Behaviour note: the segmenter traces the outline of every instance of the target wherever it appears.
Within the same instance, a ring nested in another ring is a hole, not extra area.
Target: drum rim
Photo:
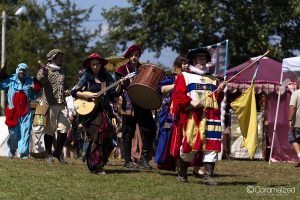
[[[152,65],[161,70],[165,73],[165,76],[167,74],[165,69],[159,65],[158,65],[151,63],[144,63],[146,64],[142,64],[140,67],[140,68],[144,66],[145,65],[150,65],[151,66]]]

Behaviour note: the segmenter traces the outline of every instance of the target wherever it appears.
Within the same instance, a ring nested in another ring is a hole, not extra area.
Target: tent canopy
[[[300,57],[292,57],[288,58],[284,58],[282,62],[283,71],[285,72],[287,71],[300,72]]]
[[[280,84],[280,78],[282,66],[283,65],[279,62],[267,57],[265,57],[258,61],[258,63],[259,67],[256,78],[256,83],[261,83],[266,84],[264,83]],[[245,71],[232,81],[232,82],[237,84],[242,83],[251,83],[253,75],[254,75],[256,68],[257,63],[256,65],[255,63],[251,68]],[[257,58],[252,58],[247,61],[239,65],[228,70],[227,71],[227,77],[231,77],[246,67],[256,59]]]
[[[273,92],[278,91],[280,84],[280,79],[282,67],[281,63],[273,59],[265,57],[258,61],[259,68],[256,76],[255,87],[255,92],[258,93],[264,92],[268,94]],[[252,79],[256,69],[257,64],[253,64],[253,66],[240,74],[240,75],[233,80],[227,84],[229,92],[233,93],[237,91],[243,92],[250,86]],[[245,68],[257,58],[252,58],[247,61],[237,66],[227,70],[227,75],[228,79],[236,74],[240,71]],[[283,72],[283,80],[289,77],[289,78],[293,79],[295,78],[291,78],[291,74],[288,72]],[[288,90],[292,91],[295,89],[293,85],[289,85]]]

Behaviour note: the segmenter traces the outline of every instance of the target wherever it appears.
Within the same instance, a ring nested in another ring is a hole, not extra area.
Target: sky
[[[90,15],[90,21],[85,23],[84,25],[89,29],[92,31],[96,26],[97,24],[102,23],[102,27],[104,32],[105,30],[105,21],[101,15],[102,8],[108,9],[114,6],[125,7],[129,6],[128,2],[125,0],[71,0],[71,1],[76,3],[76,5],[80,8],[88,8],[92,6],[94,6],[92,13]],[[161,63],[167,67],[171,68],[174,61],[177,56],[177,53],[173,52],[170,48],[166,48],[162,50],[161,55],[159,58],[155,58],[154,53],[148,52],[150,51],[145,50],[141,56],[140,61],[144,62],[149,61],[154,64],[156,64]],[[38,0],[36,1],[40,4],[47,2],[44,0]],[[120,52],[120,54],[124,54],[124,52]]]

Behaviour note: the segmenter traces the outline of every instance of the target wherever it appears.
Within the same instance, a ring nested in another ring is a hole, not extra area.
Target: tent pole
[[[281,95],[280,92],[280,88],[282,84],[283,72],[282,67],[281,69],[280,84],[280,86],[278,90],[278,98],[276,110],[274,125],[273,130],[271,149],[269,159],[269,165],[271,164],[272,152],[273,154],[274,141],[276,134],[276,130],[278,117],[279,107]],[[275,91],[276,93],[276,90]]]

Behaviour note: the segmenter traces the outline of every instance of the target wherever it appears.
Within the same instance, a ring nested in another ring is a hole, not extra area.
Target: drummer
[[[147,170],[152,170],[152,166],[149,164],[150,156],[150,151],[152,147],[153,139],[156,132],[156,128],[155,121],[150,110],[142,108],[133,103],[129,98],[127,91],[129,85],[129,80],[117,87],[117,94],[122,95],[122,108],[121,112],[122,116],[122,134],[124,145],[124,155],[125,163],[124,167],[128,169],[133,170],[138,169],[133,163],[131,156],[132,140],[135,134],[136,124],[140,125],[139,126],[142,137],[142,144],[143,142],[142,152],[141,156],[138,162],[138,167]],[[124,55],[124,57],[129,59],[129,62],[117,69],[115,73],[117,79],[125,76],[129,73],[137,71],[141,65],[139,62],[139,59],[141,55],[141,49],[139,45],[132,45],[128,49]]]

